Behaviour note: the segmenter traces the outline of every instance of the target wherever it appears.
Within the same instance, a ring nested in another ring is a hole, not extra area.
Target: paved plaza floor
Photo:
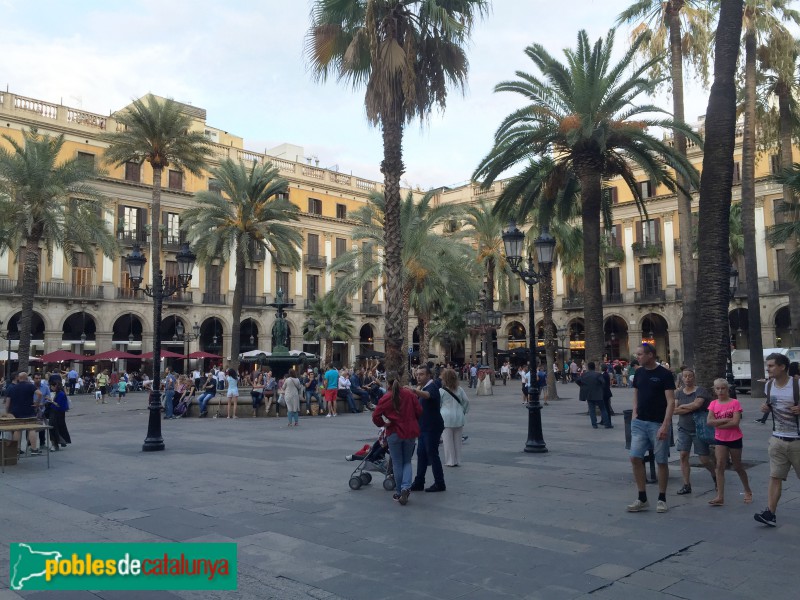
[[[712,508],[707,503],[714,493],[710,476],[700,468],[693,469],[693,495],[676,496],[682,481],[673,448],[667,513],[627,513],[624,507],[636,497],[624,442],[622,410],[630,407],[630,390],[614,390],[615,428],[592,430],[574,384],[557,386],[562,399],[549,402],[542,415],[549,454],[523,454],[528,419],[517,383],[496,387],[494,397],[471,397],[462,467],[446,469],[446,493],[413,493],[407,507],[394,503],[377,478],[359,491],[349,490],[348,480],[355,463],[345,462],[344,456],[374,440],[377,432],[368,414],[302,418],[300,427],[287,429],[285,419],[182,419],[163,422],[165,452],[146,454],[140,451],[147,424],[144,395],[131,394],[127,405],[97,405],[87,396],[77,396],[68,421],[74,444],[51,457],[51,469],[47,471],[44,457],[26,457],[0,477],[0,599],[35,598],[128,600],[137,598],[416,599],[673,599],[797,598],[800,539],[800,483],[793,475],[785,486],[775,530],[754,522],[752,514],[765,507],[768,473],[766,446],[771,427],[754,423],[758,401],[744,397],[745,458],[755,498],[753,505],[744,505],[737,475],[728,471],[726,507]],[[11,592],[8,587],[9,542],[121,542],[218,541],[238,544],[238,592]],[[647,486],[652,506],[658,494],[654,485]]]

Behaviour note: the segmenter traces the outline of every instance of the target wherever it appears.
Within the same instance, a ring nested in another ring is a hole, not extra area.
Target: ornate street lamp
[[[154,300],[154,329],[152,389],[149,396],[149,415],[147,435],[143,445],[143,451],[161,451],[165,448],[161,432],[161,403],[160,380],[161,344],[161,320],[163,301],[178,292],[186,289],[189,284],[196,259],[196,255],[190,249],[188,243],[184,243],[176,256],[178,267],[178,284],[171,280],[165,283],[163,273],[159,265],[154,265],[153,274],[153,284],[145,287],[144,293]],[[143,281],[143,274],[146,258],[137,243],[125,260],[133,289],[138,291]]]
[[[523,256],[525,234],[518,229],[513,221],[502,235],[507,261],[513,272],[518,275],[528,288],[529,308],[528,314],[529,348],[529,368],[534,370],[536,359],[535,334],[535,317],[533,288],[552,267],[555,244],[555,240],[544,227],[534,244],[539,270],[534,270],[534,257],[528,252],[526,269],[520,268]],[[548,451],[542,435],[541,408],[539,400],[539,390],[532,377],[528,390],[528,437],[524,451],[531,453],[543,453]]]

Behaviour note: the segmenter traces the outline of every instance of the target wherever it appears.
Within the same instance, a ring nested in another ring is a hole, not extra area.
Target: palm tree
[[[485,287],[488,304],[487,309],[494,309],[495,285],[497,280],[501,275],[513,276],[506,262],[502,237],[504,220],[500,215],[492,212],[493,207],[484,200],[475,205],[468,207],[466,213],[466,221],[467,227],[463,232],[477,247],[477,261],[485,268]],[[489,374],[493,383],[495,366],[494,349],[491,331],[487,331],[484,335],[483,344],[487,354],[487,362],[492,368]]]
[[[439,233],[446,224],[460,215],[461,207],[449,204],[434,205],[434,192],[427,192],[418,201],[410,191],[401,204],[400,235],[403,247],[401,258],[402,319],[404,331],[408,329],[410,308],[420,308],[423,313],[423,326],[428,313],[433,307],[426,298],[452,288],[473,299],[477,296],[474,254],[469,246],[458,237]],[[389,279],[385,264],[387,259],[385,252],[381,259],[373,260],[372,252],[385,248],[385,231],[383,225],[387,203],[385,195],[374,191],[369,197],[367,205],[352,214],[352,218],[359,223],[352,231],[352,240],[362,242],[361,247],[339,256],[328,268],[331,272],[340,272],[340,279],[335,291],[340,300],[363,290],[365,283],[378,280],[380,285],[387,288]]]
[[[403,317],[401,205],[400,180],[404,170],[402,148],[404,125],[417,117],[426,121],[434,106],[445,109],[449,84],[463,89],[467,78],[468,64],[464,47],[469,39],[474,20],[489,10],[487,0],[417,0],[314,0],[306,47],[311,70],[318,79],[323,80],[332,75],[356,87],[365,86],[365,105],[368,122],[382,129],[384,156],[381,164],[386,198],[385,223],[385,258],[387,314],[385,319],[386,365],[388,370],[403,373],[405,363],[402,351],[405,334]]]
[[[161,217],[161,190],[163,170],[171,166],[199,176],[211,151],[203,132],[190,130],[192,119],[182,109],[180,104],[172,100],[159,99],[149,93],[145,98],[136,100],[123,111],[115,115],[118,126],[123,126],[116,132],[107,134],[104,138],[109,144],[103,159],[108,163],[119,166],[129,162],[141,163],[147,162],[151,165],[153,176],[152,183],[150,249],[153,288],[158,289],[163,281],[161,273],[161,238],[159,225]],[[154,331],[158,331],[161,321],[162,298],[156,296],[153,303]],[[160,378],[160,365],[156,359],[153,368],[154,389],[158,389]],[[161,338],[155,334],[153,346],[154,356],[161,355]],[[151,408],[150,426],[158,414]]]
[[[307,319],[303,327],[305,341],[323,340],[326,342],[324,364],[329,366],[332,362],[334,340],[348,340],[354,336],[354,320],[352,313],[346,305],[340,302],[334,292],[328,292],[313,302],[307,312]]]
[[[466,338],[468,332],[465,317],[466,312],[471,310],[471,305],[465,303],[459,294],[448,294],[441,303],[431,320],[430,333],[431,338],[439,342],[446,350],[446,362],[452,362],[453,347]]]
[[[279,176],[278,169],[268,162],[247,167],[243,162],[226,159],[211,171],[211,176],[217,180],[220,191],[202,191],[195,196],[196,205],[184,212],[182,227],[187,233],[200,262],[209,265],[216,259],[224,264],[234,257],[236,282],[232,303],[231,367],[238,368],[240,348],[240,323],[245,290],[246,267],[256,259],[255,254],[263,249],[271,255],[275,263],[298,269],[302,261],[297,249],[302,243],[302,234],[290,224],[298,219],[298,208],[284,196],[288,191],[288,181]]]
[[[700,192],[700,205],[698,223],[698,245],[699,265],[698,280],[705,284],[697,290],[698,322],[704,324],[704,335],[700,337],[696,347],[696,355],[705,358],[697,364],[698,384],[708,387],[714,379],[724,373],[729,345],[728,332],[729,272],[721,266],[729,264],[729,216],[732,192],[736,119],[736,70],[742,27],[743,0],[730,0],[722,3],[716,31],[714,81],[711,88],[706,119],[706,149],[704,153]]]
[[[81,252],[94,267],[97,248],[110,259],[115,256],[118,248],[113,233],[104,221],[103,208],[108,198],[87,182],[100,174],[93,164],[79,158],[58,161],[65,141],[64,134],[55,137],[39,133],[35,128],[24,132],[22,144],[7,134],[2,137],[11,147],[11,151],[0,147],[0,250],[13,252],[23,266],[18,353],[19,369],[26,372],[29,363],[34,296],[38,291],[41,249],[45,249],[48,259],[52,263],[54,249],[61,249],[68,263],[73,264]]]
[[[748,316],[748,331],[750,342],[750,364],[759,364],[763,359],[761,337],[761,322],[756,248],[755,204],[756,115],[757,53],[759,38],[793,39],[781,21],[800,23],[800,13],[788,8],[789,4],[786,0],[746,0],[743,21],[745,55],[744,68],[744,128],[742,148],[742,182],[741,186],[742,222],[745,245],[745,278],[749,311]],[[792,165],[791,124],[788,124],[787,132],[780,134],[782,168],[788,168]],[[787,88],[785,82],[792,79],[794,70],[792,61],[792,67],[779,70],[778,77],[781,81],[780,90]],[[752,390],[755,397],[761,397],[764,391],[756,387]],[[773,56],[773,62],[777,64],[785,63],[781,56]],[[798,318],[795,322],[800,322],[800,307],[794,307],[793,311]],[[779,101],[787,102],[787,96],[778,93]]]
[[[681,173],[691,181],[697,181],[697,172],[688,161],[665,142],[647,132],[647,127],[677,128],[699,145],[701,141],[688,126],[668,118],[656,119],[646,115],[665,111],[651,105],[636,106],[633,102],[640,93],[652,93],[656,82],[644,76],[654,61],[648,61],[635,68],[630,65],[645,37],[640,36],[617,64],[611,64],[614,34],[612,29],[604,41],[599,39],[592,48],[585,31],[579,32],[577,49],[564,51],[568,64],[560,63],[538,44],[527,47],[526,53],[542,73],[545,79],[517,71],[518,80],[499,83],[495,90],[520,93],[531,103],[507,116],[496,133],[494,149],[482,160],[473,177],[488,186],[502,173],[516,164],[540,157],[551,157],[555,173],[573,172],[580,185],[582,227],[584,232],[586,355],[589,360],[600,361],[604,345],[600,268],[600,226],[603,180],[620,175],[640,205],[644,203],[633,169],[642,169],[649,179],[675,190],[677,185],[671,169]]]
[[[692,64],[704,83],[708,80],[708,61],[710,54],[711,12],[706,8],[706,4],[697,0],[636,0],[618,16],[618,23],[635,23],[634,36],[647,33],[648,41],[640,47],[647,58],[654,60],[653,75],[660,78],[667,69],[672,92],[673,116],[677,122],[684,122],[683,68],[685,62]],[[689,235],[681,235],[680,240],[680,259],[681,281],[685,299],[682,306],[682,330],[684,362],[693,366],[696,326],[696,304],[688,300],[696,297],[696,276]],[[676,176],[678,183],[677,196],[679,227],[682,232],[692,231],[692,196],[682,190],[689,190],[688,181],[679,172]],[[686,139],[680,129],[673,129],[673,140],[676,151],[686,157]],[[667,46],[669,51],[668,69],[664,53]]]

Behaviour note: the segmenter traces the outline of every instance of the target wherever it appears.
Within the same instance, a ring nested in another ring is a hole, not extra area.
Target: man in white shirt
[[[510,375],[510,366],[507,360],[501,367],[500,371],[504,386],[505,385],[507,384],[507,381]]]
[[[772,353],[766,359],[767,370],[770,378],[766,385],[766,401],[761,407],[762,412],[767,413],[771,412],[773,417],[773,435],[769,442],[770,478],[768,492],[768,509],[754,515],[756,521],[772,527],[776,526],[776,510],[782,491],[782,483],[787,477],[791,468],[795,470],[796,475],[800,478],[800,406],[798,402],[800,398],[800,384],[797,379],[788,375],[789,363],[788,357],[782,354]]]

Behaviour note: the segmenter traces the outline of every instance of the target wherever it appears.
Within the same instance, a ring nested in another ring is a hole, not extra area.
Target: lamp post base
[[[529,393],[529,399],[526,407],[528,411],[528,432],[526,444],[524,448],[524,452],[529,453],[547,453],[548,449],[543,438],[542,428],[541,411],[542,408],[539,401],[538,388]]]
[[[161,431],[161,405],[160,401],[161,395],[158,390],[153,390],[149,396],[149,415],[147,436],[142,447],[143,452],[163,451],[165,447]]]

